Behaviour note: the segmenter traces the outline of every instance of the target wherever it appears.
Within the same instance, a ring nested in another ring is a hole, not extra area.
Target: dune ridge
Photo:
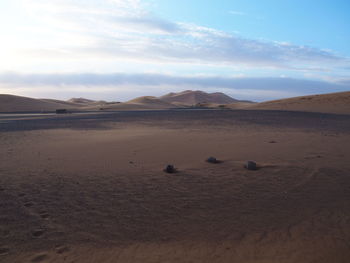
[[[191,107],[193,106],[207,108],[217,108],[247,110],[271,110],[294,111],[316,112],[340,114],[350,114],[350,91],[317,95],[303,96],[257,103],[232,98],[225,94],[221,93],[206,93],[202,91],[197,91],[188,90],[178,93],[169,93],[163,96],[158,97],[150,96],[144,96],[135,98],[126,102],[114,102],[98,101],[82,98],[73,98],[66,101],[51,99],[37,99],[6,94],[0,94],[0,112],[51,112],[61,108],[67,109],[72,111],[77,110],[81,111],[120,110],[130,110],[169,109],[181,107]]]
[[[318,112],[328,113],[345,114],[350,114],[350,91],[346,92],[341,92],[316,95],[303,96],[271,101],[263,102],[252,105],[248,105],[245,109],[268,110],[280,110],[295,111]]]
[[[172,103],[177,103],[185,105],[194,105],[200,103],[207,103],[226,104],[239,102],[239,100],[237,100],[223,93],[218,92],[212,93],[208,93],[201,91],[197,90],[195,91],[189,90],[187,90],[182,92],[176,93],[169,93],[163,96],[159,97],[161,100]]]
[[[36,99],[25,97],[6,94],[0,94],[0,112],[18,112],[35,111],[39,112],[44,111],[54,111],[61,108],[71,109],[75,109],[79,107],[79,105],[67,102],[57,100],[43,99]]]

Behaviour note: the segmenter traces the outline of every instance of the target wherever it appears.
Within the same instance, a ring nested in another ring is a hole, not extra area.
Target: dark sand
[[[269,111],[249,111],[177,110],[173,111],[155,111],[28,116],[0,115],[0,262],[200,262],[281,263],[288,262],[309,263],[350,262],[350,116],[313,113]],[[247,171],[243,167],[246,160],[255,160],[261,168],[256,171]],[[162,170],[166,164],[174,164],[180,171],[174,175],[165,174]],[[217,164],[206,163],[205,159],[213,155],[224,162]]]

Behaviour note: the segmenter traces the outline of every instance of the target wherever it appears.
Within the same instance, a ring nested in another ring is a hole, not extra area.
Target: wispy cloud
[[[81,67],[83,71],[87,60],[96,58],[101,59],[115,59],[145,61],[150,61],[154,63],[192,63],[214,65],[236,66],[240,65],[253,68],[282,68],[313,71],[316,66],[320,69],[326,69],[349,65],[349,60],[330,51],[306,46],[244,38],[222,31],[193,24],[169,21],[161,18],[148,11],[144,3],[139,0],[103,0],[99,1],[89,0],[59,0],[46,1],[40,0],[24,0],[26,10],[31,10],[32,19],[41,25],[46,25],[40,30],[36,30],[34,26],[18,29],[17,35],[24,31],[26,39],[17,39],[17,43],[25,40],[26,46],[18,47],[12,53],[17,54],[17,59],[30,61],[43,64],[42,60],[50,60],[51,65],[61,59],[78,60],[82,62]],[[245,15],[245,13],[237,11],[231,11],[232,14]]]
[[[247,14],[244,12],[231,10],[230,9],[229,14],[241,16],[245,16]]]

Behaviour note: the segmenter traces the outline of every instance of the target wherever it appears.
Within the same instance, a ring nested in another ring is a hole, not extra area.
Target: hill
[[[156,97],[150,96],[143,96],[131,100],[125,103],[123,103],[131,106],[135,106],[149,108],[154,108],[159,109],[163,108],[165,109],[170,108],[174,108],[177,106],[173,104],[165,101]]]
[[[67,101],[68,102],[78,104],[91,104],[96,102],[95,100],[85,99],[87,98],[83,98],[79,97],[81,98],[72,98]]]
[[[43,99],[37,99],[25,97],[6,94],[0,94],[0,112],[24,112],[28,111],[31,112],[50,111],[54,111],[61,108],[68,109],[75,109],[79,107],[78,105],[57,100]]]
[[[349,92],[329,93],[330,94],[315,95],[305,96],[276,100],[259,103],[246,107],[246,109],[269,110],[280,110],[297,111],[320,112],[327,113],[346,114],[350,114],[350,90]]]
[[[182,92],[176,93],[170,93],[160,97],[158,98],[160,99],[167,102],[185,105],[194,105],[200,103],[204,103],[227,104],[239,102],[241,102],[223,93],[218,92],[214,93],[208,93],[201,91],[197,91],[187,90]]]

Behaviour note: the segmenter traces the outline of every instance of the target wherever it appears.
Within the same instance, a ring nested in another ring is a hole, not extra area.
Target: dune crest
[[[269,101],[256,104],[245,107],[246,109],[267,110],[279,110],[296,111],[319,112],[327,113],[346,114],[350,114],[350,91],[346,92],[332,93],[327,94],[296,97],[278,100]]]
[[[97,102],[94,100],[92,100],[80,97],[81,98],[72,98],[67,101],[68,102],[83,104],[89,104]]]
[[[63,101],[46,99],[37,99],[25,97],[6,94],[0,94],[0,112],[23,112],[30,111],[34,112],[47,111],[54,111],[60,108],[71,109],[75,109],[80,106],[73,103],[68,103]]]
[[[200,103],[205,103],[226,104],[240,102],[240,101],[233,98],[223,93],[218,92],[212,93],[207,93],[199,90],[195,91],[189,90],[187,90],[182,92],[176,93],[170,93],[160,97],[159,98],[164,101],[172,103],[176,103],[186,105],[194,105]]]
[[[150,96],[144,96],[133,99],[126,102],[114,102],[98,101],[82,98],[73,98],[66,101],[51,99],[37,99],[6,94],[0,94],[0,112],[53,112],[57,109],[77,110],[82,111],[111,110],[140,110],[163,109],[169,109],[181,107],[189,107],[194,106],[208,108],[240,109],[243,110],[271,110],[294,111],[316,112],[342,114],[350,114],[350,91],[344,92],[305,96],[255,103],[250,101],[238,100],[220,92],[214,93],[208,93],[201,91],[186,90],[178,93],[169,93],[163,96],[158,97]]]

